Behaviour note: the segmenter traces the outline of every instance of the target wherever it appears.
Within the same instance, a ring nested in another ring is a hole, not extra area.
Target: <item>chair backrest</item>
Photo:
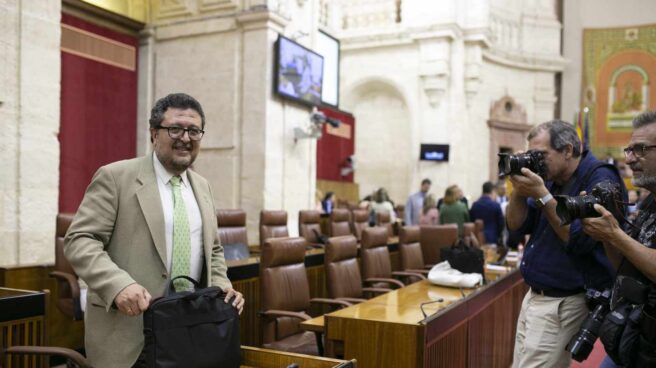
[[[477,238],[480,245],[486,244],[486,241],[484,231],[484,222],[482,219],[478,219],[474,221],[475,225],[475,233]]]
[[[246,226],[246,212],[240,209],[222,209],[216,211],[217,223],[217,230],[220,241],[224,248],[224,255],[226,260],[244,259],[249,257],[250,253],[248,246],[248,242]]]
[[[441,248],[453,245],[458,240],[458,228],[457,224],[443,224],[445,225],[422,226],[420,228],[420,243],[425,264],[438,264],[441,260]]]
[[[369,215],[367,209],[354,209],[351,213],[351,219],[350,224],[352,233],[356,238],[360,242],[362,235],[362,230],[369,226]]]
[[[466,244],[472,246],[479,246],[478,237],[477,239],[475,228],[475,223],[471,222],[465,222],[463,225],[463,239]]]
[[[349,222],[349,211],[346,209],[340,208],[338,209],[334,209],[330,216],[330,236],[333,237],[340,236],[351,235],[351,232]]]
[[[335,237],[329,239],[325,249],[324,262],[326,277],[326,283],[329,297],[334,298],[345,297],[358,298],[362,298],[362,280],[357,258],[357,239],[351,235]]]
[[[73,268],[64,254],[64,243],[66,233],[71,224],[74,217],[74,213],[59,213],[56,218],[55,251],[55,263],[53,271],[69,274],[76,278],[78,278]],[[67,316],[75,320],[80,320],[84,317],[78,300],[75,300],[68,282],[63,278],[56,277],[58,285],[58,293],[56,301],[57,307]]]
[[[401,266],[403,270],[413,269],[418,270],[416,269],[422,270],[425,266],[420,241],[420,226],[404,226],[400,229],[399,236],[399,253],[401,262]]]
[[[384,227],[387,229],[389,237],[393,235],[393,227],[391,221],[391,216],[389,212],[387,212],[381,211],[376,214],[376,222],[377,226]]]
[[[260,243],[261,248],[264,245],[267,239],[274,238],[288,237],[289,235],[287,225],[287,212],[283,210],[262,210],[260,214],[260,225],[259,227]]]
[[[306,240],[299,237],[269,238],[262,247],[260,261],[260,278],[261,310],[278,310],[298,312],[305,311],[310,307],[310,291],[304,261]],[[263,342],[268,343],[299,332],[299,320],[289,317],[279,317],[274,320],[264,322]]]
[[[318,240],[317,234],[321,234],[320,217],[321,214],[320,211],[314,210],[300,210],[299,213],[299,218],[298,222],[299,230],[299,236],[304,238],[310,243],[319,243],[319,238]]]
[[[392,273],[389,251],[387,246],[388,234],[386,227],[374,227],[364,229],[362,234],[361,247],[362,275],[364,280],[373,277],[377,277],[390,278]]]

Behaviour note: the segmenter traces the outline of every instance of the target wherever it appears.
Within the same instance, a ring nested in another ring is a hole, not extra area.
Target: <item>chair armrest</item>
[[[393,291],[393,289],[387,288],[377,288],[369,287],[366,287],[362,288],[363,292],[368,292],[374,294],[384,294],[388,292]]]
[[[369,278],[363,281],[366,283],[372,283],[383,282],[388,284],[395,285],[401,288],[405,286],[401,281],[394,279],[388,278],[384,278],[372,277],[374,278]]]
[[[52,271],[49,275],[57,279],[65,282],[69,285],[71,292],[73,298],[79,300],[80,296],[80,290],[78,281],[77,277],[69,273],[57,271]]]
[[[342,300],[352,304],[357,304],[366,301],[366,299],[360,298],[342,297],[338,298],[335,299],[339,300]]]
[[[428,275],[430,271],[431,270],[421,269],[407,269],[403,271],[405,272],[416,273],[424,275]]]
[[[309,301],[312,303],[317,303],[335,306],[343,307],[347,307],[352,305],[353,304],[348,302],[342,299],[338,299],[318,298],[313,298]]]
[[[60,347],[31,346],[30,346],[13,346],[7,348],[4,352],[5,354],[18,355],[53,355],[65,357],[67,359],[74,362],[82,368],[91,368],[91,366],[84,356],[74,350],[66,348]]]
[[[285,317],[296,318],[305,321],[313,318],[303,312],[297,312],[278,310],[268,310],[266,311],[262,311],[258,313],[262,316],[273,318],[278,317]]]
[[[411,272],[397,271],[393,271],[392,274],[393,276],[406,277],[416,277],[420,279],[425,279],[427,278],[423,275],[419,273]]]

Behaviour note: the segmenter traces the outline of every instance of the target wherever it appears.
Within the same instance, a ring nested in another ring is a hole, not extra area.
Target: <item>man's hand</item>
[[[233,297],[234,297],[234,301],[232,302],[232,306],[238,309],[239,314],[243,313],[243,308],[245,301],[242,294],[239,292],[231,288],[227,288],[223,290],[226,294],[227,294],[225,299],[224,300],[225,303],[229,303],[229,300]]]
[[[148,309],[152,297],[144,287],[136,283],[134,283],[129,285],[119,292],[114,301],[115,304],[120,312],[129,316],[138,316],[144,311]]]
[[[526,168],[522,168],[521,171],[523,175],[511,175],[509,180],[511,181],[513,188],[513,193],[523,197],[541,198],[548,194],[549,192],[544,183],[543,179],[538,175]]]
[[[617,221],[611,213],[602,206],[595,203],[594,208],[602,217],[586,218],[582,219],[583,228],[584,232],[597,241],[608,242],[612,244],[612,240],[618,232],[624,233]]]

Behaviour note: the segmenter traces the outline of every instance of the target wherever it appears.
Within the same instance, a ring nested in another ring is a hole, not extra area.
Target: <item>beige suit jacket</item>
[[[87,355],[93,367],[131,367],[138,357],[144,345],[142,316],[132,317],[122,314],[112,306],[114,299],[123,288],[135,282],[145,287],[154,298],[163,296],[167,283],[165,229],[162,206],[154,169],[152,154],[144,157],[116,162],[100,168],[94,176],[66,236],[65,254],[78,275],[89,287],[85,317],[85,342]],[[209,286],[230,287],[222,248],[217,237],[215,211],[212,193],[208,181],[188,169],[188,176],[201,213],[203,230],[204,265]]]

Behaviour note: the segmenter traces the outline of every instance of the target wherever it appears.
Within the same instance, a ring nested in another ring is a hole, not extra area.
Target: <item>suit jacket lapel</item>
[[[203,245],[206,267],[209,267],[212,253],[212,249],[217,230],[216,219],[216,215],[214,212],[214,206],[210,198],[209,191],[199,185],[200,180],[195,172],[188,170],[187,172],[198,205],[201,213],[203,233]]]
[[[143,214],[145,218],[155,246],[165,268],[167,264],[165,229],[164,217],[161,200],[152,159],[152,155],[149,155],[144,158],[137,180],[141,185],[136,191],[137,198]]]

